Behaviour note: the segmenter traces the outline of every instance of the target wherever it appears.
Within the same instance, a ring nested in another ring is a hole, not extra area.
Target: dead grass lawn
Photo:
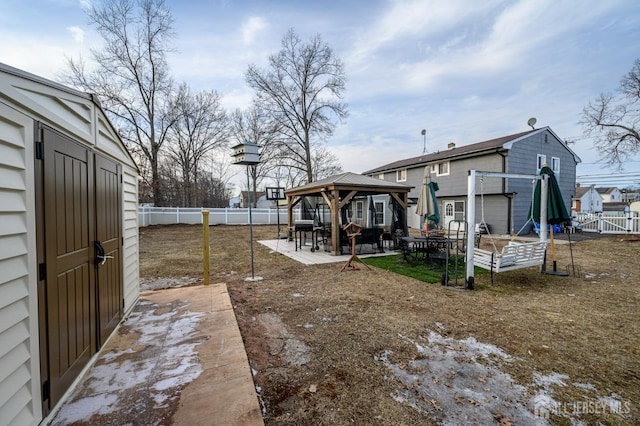
[[[346,258],[339,258],[335,264],[304,266],[255,242],[255,271],[264,281],[248,282],[243,279],[250,274],[249,231],[245,226],[211,226],[211,282],[226,282],[264,406],[266,424],[438,424],[448,416],[424,394],[421,407],[415,407],[398,397],[405,387],[381,360],[385,355],[394,366],[406,366],[421,356],[410,340],[417,341],[433,331],[446,338],[461,339],[473,337],[479,342],[495,345],[516,359],[500,367],[518,383],[535,393],[534,375],[565,374],[564,386],[552,385],[553,397],[566,410],[578,407],[582,412],[573,417],[589,424],[637,424],[640,420],[640,264],[637,239],[627,235],[573,243],[575,263],[581,265],[588,278],[558,277],[539,274],[534,267],[496,275],[496,284],[490,287],[488,275],[476,277],[476,291],[447,290],[438,284],[429,284],[378,269],[339,272]],[[140,229],[141,278],[201,277],[201,226],[159,226]],[[254,240],[275,238],[276,229],[272,226],[254,226]],[[622,402],[623,417],[597,403],[614,399]],[[562,268],[569,263],[568,245],[557,245],[557,258]],[[555,424],[570,424],[570,415],[551,415]],[[495,421],[507,424],[511,420],[496,412]],[[465,400],[459,406],[468,406],[473,423],[473,404]]]

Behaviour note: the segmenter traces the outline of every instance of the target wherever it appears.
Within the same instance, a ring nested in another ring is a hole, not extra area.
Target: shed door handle
[[[94,245],[96,252],[96,262],[102,265],[106,262],[107,259],[113,259],[113,256],[109,256],[105,255],[105,251],[104,248],[100,242],[100,241],[95,240],[97,241],[94,241]]]

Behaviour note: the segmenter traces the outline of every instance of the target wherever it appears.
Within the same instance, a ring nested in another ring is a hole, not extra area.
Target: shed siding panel
[[[125,300],[124,312],[128,312],[137,301],[139,293],[139,250],[138,227],[138,199],[137,172],[131,167],[124,166],[123,169],[123,234],[123,296]]]
[[[33,181],[33,120],[0,102],[0,221],[0,268],[3,272],[0,276],[0,320],[2,324],[0,334],[0,393],[2,400],[0,411],[0,418],[10,423],[18,421],[22,424],[37,424],[40,418],[39,403],[33,404],[38,398],[39,368],[35,266],[35,227]],[[5,85],[0,85],[1,92]]]

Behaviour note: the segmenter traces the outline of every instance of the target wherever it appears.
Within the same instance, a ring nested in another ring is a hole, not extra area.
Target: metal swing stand
[[[467,221],[468,225],[467,240],[465,285],[466,289],[473,290],[475,285],[474,270],[474,250],[470,249],[474,246],[475,223],[476,177],[508,178],[541,180],[540,230],[539,232],[540,242],[546,244],[548,238],[547,231],[547,218],[548,176],[521,174],[517,174],[494,172],[488,172],[473,170],[469,170],[468,181],[467,203],[468,207]],[[544,260],[541,267],[541,272],[544,272]]]
[[[356,253],[356,237],[362,234],[360,231],[362,227],[355,223],[351,222],[343,228],[347,235],[351,243],[351,256],[341,269],[341,272],[345,270],[357,270],[361,269],[353,262],[357,260],[368,269],[371,270],[371,268],[358,257]]]

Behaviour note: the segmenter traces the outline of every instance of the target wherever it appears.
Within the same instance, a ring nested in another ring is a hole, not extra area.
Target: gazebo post
[[[402,194],[403,203],[403,207],[405,211],[404,224],[404,235],[407,236],[409,235],[408,228],[407,208],[408,202],[408,192],[406,192]]]
[[[332,250],[331,254],[335,256],[340,255],[340,234],[341,230],[340,221],[339,195],[339,191],[337,189],[333,189],[332,193],[332,197],[330,206],[331,212],[331,223],[332,231],[331,236]]]
[[[287,195],[287,208],[288,220],[287,237],[288,241],[291,241],[293,236],[292,235],[291,231],[294,224],[293,217],[293,204],[292,202],[293,196],[289,195]]]

